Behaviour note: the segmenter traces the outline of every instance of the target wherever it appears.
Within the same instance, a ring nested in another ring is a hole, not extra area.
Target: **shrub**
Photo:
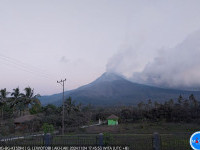
[[[43,130],[45,134],[49,133],[53,133],[54,132],[54,128],[52,124],[44,123],[42,127]]]

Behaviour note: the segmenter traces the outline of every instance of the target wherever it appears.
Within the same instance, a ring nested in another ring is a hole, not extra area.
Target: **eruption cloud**
[[[152,85],[162,87],[171,88],[188,89],[192,90],[200,88],[200,30],[186,37],[186,39],[179,44],[172,48],[166,48],[158,51],[158,55],[156,56],[150,61],[143,65],[143,60],[139,54],[136,61],[128,61],[131,60],[135,60],[135,57],[133,57],[132,51],[124,51],[124,53],[120,53],[112,57],[109,61],[107,65],[107,71],[110,71],[119,73],[124,74],[131,71],[132,75],[128,77],[132,81],[144,84]],[[141,63],[138,67],[145,66],[139,72],[137,67],[137,65]],[[132,56],[132,59],[129,58]],[[125,65],[128,64],[128,66]]]

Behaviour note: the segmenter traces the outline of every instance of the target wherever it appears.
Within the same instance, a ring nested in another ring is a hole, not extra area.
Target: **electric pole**
[[[62,80],[56,82],[59,83],[63,86],[63,105],[62,118],[62,135],[64,135],[64,85],[66,84],[64,84],[66,80],[66,79]]]

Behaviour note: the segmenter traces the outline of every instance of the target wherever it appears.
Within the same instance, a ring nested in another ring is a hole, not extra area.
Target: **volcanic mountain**
[[[174,99],[175,101],[181,94],[184,98],[188,98],[190,94],[194,94],[196,98],[200,98],[199,97],[200,92],[194,91],[187,91],[171,89],[167,89],[150,86],[136,83],[134,83],[130,81],[119,75],[112,73],[105,73],[91,83],[70,91],[66,91],[65,93],[65,97],[67,98],[71,95],[72,99],[79,103],[86,104],[99,105],[103,106],[114,105],[135,105],[142,101],[146,102],[149,98],[153,101],[163,102],[170,99]],[[62,93],[58,93],[60,94],[56,94],[48,96],[42,96],[40,99],[42,104],[45,105],[50,104],[61,105],[62,103]]]

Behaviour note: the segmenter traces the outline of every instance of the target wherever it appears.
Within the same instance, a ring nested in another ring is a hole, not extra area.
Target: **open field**
[[[151,134],[155,132],[157,132],[161,134],[166,134],[185,133],[192,133],[196,131],[199,131],[199,126],[198,124],[176,123],[150,123],[144,122],[146,123],[134,123],[120,124],[117,126],[108,126],[106,125],[89,127],[84,130],[84,132],[89,134],[92,133],[106,133],[123,134]]]

